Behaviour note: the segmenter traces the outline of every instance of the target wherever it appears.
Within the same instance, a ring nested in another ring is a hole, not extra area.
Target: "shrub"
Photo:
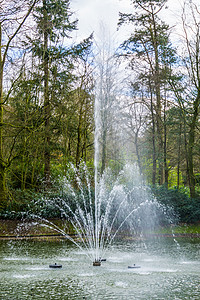
[[[192,223],[196,223],[200,221],[200,199],[199,197],[194,199],[190,198],[185,190],[183,189],[178,190],[177,188],[169,189],[163,186],[159,187],[156,187],[152,189],[158,201],[163,204],[172,207],[179,218],[180,223],[186,223],[190,224]]]

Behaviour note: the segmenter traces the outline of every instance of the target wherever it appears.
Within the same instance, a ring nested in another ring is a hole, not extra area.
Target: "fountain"
[[[30,215],[34,220],[33,225],[39,224],[54,230],[66,238],[62,242],[29,240],[0,240],[0,262],[1,266],[0,299],[80,299],[80,295],[84,299],[199,299],[199,259],[200,247],[199,238],[191,241],[187,238],[180,238],[176,244],[173,236],[163,240],[147,238],[159,224],[159,219],[165,219],[170,225],[171,221],[165,207],[160,205],[152,194],[150,188],[145,184],[136,164],[125,164],[117,176],[113,176],[112,170],[106,169],[102,176],[98,175],[98,134],[99,126],[96,133],[95,175],[82,163],[78,170],[70,164],[67,175],[59,178],[60,190],[59,194],[55,196],[47,196],[34,202],[35,212],[31,211]],[[62,227],[54,222],[44,218],[42,208],[47,209],[49,207],[58,212],[64,221]],[[85,258],[85,254],[91,262],[91,268]],[[57,262],[49,265],[49,259],[53,259]],[[73,236],[69,232],[69,227],[73,229]],[[101,268],[92,268],[101,266]]]
[[[1,268],[0,299],[76,299],[97,299],[199,299],[199,272],[200,264],[199,260],[200,246],[198,237],[191,240],[187,237],[178,237],[178,244],[173,235],[167,238],[148,238],[164,218],[169,225],[172,221],[168,213],[169,209],[159,204],[144,181],[136,164],[125,164],[116,177],[108,167],[100,177],[98,170],[99,160],[99,136],[101,128],[98,112],[100,107],[97,101],[95,117],[96,121],[95,144],[95,175],[82,163],[77,170],[72,164],[68,168],[68,175],[59,178],[60,192],[54,196],[47,195],[42,199],[34,202],[35,211],[31,210],[29,216],[34,220],[33,225],[39,224],[54,230],[67,239],[58,242],[52,239],[48,241],[39,240],[0,240],[0,260]],[[48,207],[54,211],[59,212],[63,222],[62,226],[58,225],[53,221],[46,219],[43,212]],[[56,260],[55,264],[49,264],[50,259]],[[85,258],[85,254],[91,262],[91,267]],[[101,268],[92,268],[101,266]]]
[[[106,253],[107,249],[118,235],[133,234],[140,236],[151,232],[159,222],[158,216],[164,216],[166,208],[160,205],[152,195],[150,189],[145,185],[142,177],[136,164],[125,164],[117,176],[113,176],[112,172],[108,167],[100,177],[99,172],[99,144],[101,129],[100,96],[97,96],[95,103],[95,138],[94,143],[95,147],[94,168],[94,174],[91,175],[84,163],[80,164],[79,169],[75,168],[72,164],[68,166],[68,175],[59,178],[59,184],[61,188],[60,195],[52,197],[47,196],[41,199],[41,207],[45,205],[46,207],[50,206],[59,211],[62,218],[66,220],[66,224],[72,224],[74,236],[70,235],[67,228],[61,228],[49,220],[45,219],[40,214],[40,209],[35,215],[31,214],[31,216],[38,220],[42,226],[46,226],[56,231],[61,234],[76,245],[82,251],[84,251],[88,258],[93,262],[93,266],[100,266]],[[94,181],[93,185],[90,183]]]
[[[37,204],[40,209],[42,205],[53,207],[60,212],[61,217],[66,220],[65,227],[61,228],[52,221],[43,218],[39,211],[37,214],[31,216],[38,220],[41,226],[50,228],[62,235],[75,244],[93,262],[93,266],[100,266],[105,259],[106,251],[110,247],[117,236],[141,236],[145,234],[150,234],[159,223],[158,216],[164,216],[165,212],[164,208],[156,200],[151,193],[150,189],[144,185],[140,177],[138,169],[136,165],[126,165],[115,179],[112,175],[112,171],[108,168],[95,186],[95,200],[91,184],[92,179],[84,163],[82,164],[78,171],[73,165],[68,169],[69,175],[60,178],[60,184],[62,188],[60,195],[51,198],[47,196],[41,200],[41,206]],[[69,223],[73,229],[73,236],[68,233]]]

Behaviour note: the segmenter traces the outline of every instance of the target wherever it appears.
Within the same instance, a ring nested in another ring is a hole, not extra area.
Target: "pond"
[[[52,241],[18,240],[0,241],[0,299],[11,299],[15,300],[32,299],[112,299],[182,299],[200,299],[200,240],[189,238],[178,238],[176,241],[172,238],[164,238],[145,240],[135,240],[117,241],[113,246],[109,248],[106,254],[106,262],[102,262],[101,267],[94,267],[85,254],[67,241]],[[61,269],[52,269],[48,267],[53,263],[63,264]],[[127,268],[135,264],[141,268],[133,269]]]

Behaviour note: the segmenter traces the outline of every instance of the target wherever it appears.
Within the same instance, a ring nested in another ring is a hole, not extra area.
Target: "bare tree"
[[[101,166],[101,175],[104,171],[106,166],[108,155],[109,143],[109,139],[112,139],[111,131],[113,124],[117,111],[117,95],[119,95],[120,85],[119,72],[119,63],[115,55],[115,49],[114,44],[104,26],[101,26],[100,31],[100,35],[101,37],[97,43],[96,41],[97,53],[95,58],[96,62],[96,68],[95,72],[96,82],[96,94],[97,100],[99,104],[100,115],[101,141],[101,160],[100,158]]]

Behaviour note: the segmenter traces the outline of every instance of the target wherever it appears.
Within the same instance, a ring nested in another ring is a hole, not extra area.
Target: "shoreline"
[[[0,219],[0,240],[14,240],[35,239],[44,239],[49,240],[62,239],[66,239],[66,237],[52,229],[53,228],[41,226],[39,222],[31,221],[24,221],[18,220]],[[63,228],[64,224],[63,220],[57,219],[53,219],[53,220],[56,224],[62,228]],[[69,232],[65,232],[69,235],[73,237],[74,233],[69,230]]]
[[[42,227],[39,223],[32,221],[24,221],[16,220],[0,219],[0,240],[30,240],[32,239],[53,241],[58,240],[65,240],[68,238],[63,235],[57,232],[49,227]],[[144,238],[157,238],[161,237],[170,238],[200,238],[200,225],[198,225],[196,230],[192,227],[196,225],[176,225],[178,226],[168,231],[164,228],[158,231],[154,232],[147,232],[143,234],[143,237],[134,235],[127,235],[127,231],[124,235],[122,233],[118,235],[116,239],[123,239],[132,240]],[[60,219],[52,219],[50,220],[57,224],[60,228],[64,228],[67,222]],[[72,229],[70,231],[70,226],[68,226],[66,234],[75,239],[79,239],[75,234]]]
[[[0,241],[5,240],[38,240],[47,241],[64,240],[68,240],[68,238],[63,235],[55,234],[44,234],[30,235],[26,234],[28,235],[6,235],[0,236]],[[160,237],[167,238],[193,238],[200,239],[200,234],[191,234],[184,233],[180,234],[147,234],[143,236],[144,239],[151,238],[162,238]],[[122,237],[122,239],[129,240],[135,240],[142,239],[141,236],[131,236],[129,237]],[[70,238],[71,237],[76,239],[76,236],[74,234],[70,234]]]

